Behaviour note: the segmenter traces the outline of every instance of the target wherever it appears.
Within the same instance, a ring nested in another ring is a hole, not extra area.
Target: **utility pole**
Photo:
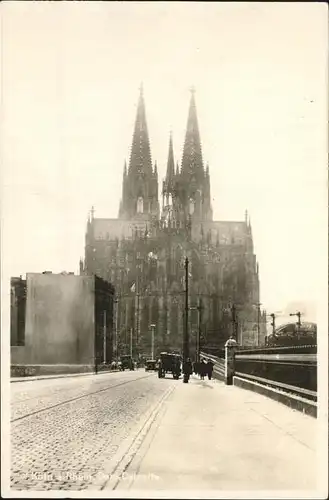
[[[201,332],[202,312],[202,300],[200,296],[199,301],[199,303],[197,308],[198,312],[198,329],[196,339],[197,339],[196,346],[196,362],[199,362],[200,360],[200,344]]]
[[[139,322],[140,306],[140,295],[138,290],[137,295],[137,316],[136,333],[136,346],[138,349],[139,341],[139,326],[140,320]]]
[[[156,325],[154,324],[152,324],[150,325],[151,329],[151,358],[153,361],[154,357],[154,330]]]
[[[97,360],[98,352],[98,340],[97,342],[98,336],[98,326],[96,325],[94,332],[94,370],[96,375],[98,372],[98,364],[97,366],[98,358]]]
[[[185,286],[186,284],[185,293],[185,323],[183,345],[183,362],[186,362],[188,357],[189,357],[189,341],[188,320],[188,313],[189,309],[188,302],[188,293],[189,285],[188,281],[189,277],[188,267],[189,265],[189,261],[187,257],[185,259]]]
[[[137,314],[136,319],[136,350],[138,350],[140,338],[139,332],[140,328],[140,281],[141,275],[140,271],[141,265],[141,261],[140,252],[138,252],[137,255],[137,269],[136,290],[136,310]]]
[[[297,338],[299,339],[300,332],[301,328],[301,315],[303,314],[299,311],[295,313],[290,313],[290,316],[297,316]]]
[[[114,323],[115,327],[115,359],[117,362],[118,358],[118,322],[119,318],[118,311],[119,298],[117,297],[114,301],[115,309],[114,307],[115,313],[115,319]]]
[[[137,299],[137,313],[136,332],[136,342],[138,345],[139,341],[139,324],[140,320],[139,316],[140,310],[140,281],[139,266],[138,264],[137,277],[136,285]]]
[[[106,361],[106,346],[107,348],[106,341],[106,310],[104,310],[104,314],[103,318],[104,322],[103,327],[103,362],[105,365]]]
[[[261,303],[259,302],[256,304],[257,308],[257,346],[259,346],[260,342],[260,309]]]
[[[132,358],[132,352],[133,348],[132,350],[133,344],[133,328],[131,328],[130,331],[130,355]]]
[[[198,362],[200,357],[200,349],[201,329],[201,324],[202,304],[201,299],[199,296],[198,305],[195,307],[190,307],[189,310],[197,310],[198,312],[198,326],[196,334],[195,343],[195,361]]]

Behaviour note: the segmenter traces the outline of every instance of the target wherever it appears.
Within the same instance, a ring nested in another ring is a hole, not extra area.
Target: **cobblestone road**
[[[159,380],[155,374],[139,370],[135,372],[112,373],[61,379],[53,379],[11,384],[11,488],[19,490],[30,489],[35,490],[68,489],[83,490],[93,484],[102,474],[106,475],[104,467],[113,457],[122,443],[134,431],[142,425],[150,409],[155,406],[169,388],[178,382],[168,378]]]

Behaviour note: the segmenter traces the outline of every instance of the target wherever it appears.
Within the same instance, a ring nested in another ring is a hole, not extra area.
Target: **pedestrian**
[[[183,366],[183,372],[187,379],[188,380],[190,376],[193,372],[192,362],[191,362],[190,358],[187,358],[186,361]]]
[[[200,364],[199,371],[199,372],[201,380],[204,380],[204,378],[207,372],[207,366],[203,358]]]
[[[208,359],[207,366],[207,371],[208,379],[211,380],[212,376],[212,375],[214,364],[210,359]]]

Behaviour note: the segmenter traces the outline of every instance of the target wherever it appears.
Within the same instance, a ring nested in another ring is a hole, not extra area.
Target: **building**
[[[23,346],[25,337],[25,324],[26,302],[26,281],[21,278],[15,277],[11,279],[11,313],[10,317],[11,325],[10,323],[11,343],[12,346]]]
[[[25,280],[18,278],[11,279],[11,365],[25,366],[30,365],[36,366],[45,365],[83,365],[92,369],[96,363],[108,362],[112,360],[113,352],[113,323],[114,289],[112,285],[99,277],[77,276],[72,273],[53,274],[46,272],[41,274],[37,273],[28,273]]]
[[[84,261],[80,261],[80,274],[95,274],[113,283],[118,293],[117,314],[117,326],[121,349],[127,350],[132,335],[135,352],[150,352],[151,324],[156,325],[156,347],[158,351],[162,349],[180,349],[182,345],[185,280],[184,262],[186,255],[189,260],[189,324],[191,351],[195,343],[197,331],[200,325],[203,343],[222,345],[232,332],[241,341],[248,337],[248,343],[257,343],[257,333],[254,328],[263,317],[258,315],[259,291],[259,269],[253,247],[252,229],[247,211],[242,221],[213,221],[209,165],[204,165],[194,92],[192,91],[181,164],[175,163],[172,135],[170,133],[166,175],[161,185],[161,208],[159,201],[159,184],[157,163],[152,161],[143,92],[141,88],[133,136],[129,164],[124,163],[121,200],[118,217],[110,219],[96,218],[93,208],[87,223]]]

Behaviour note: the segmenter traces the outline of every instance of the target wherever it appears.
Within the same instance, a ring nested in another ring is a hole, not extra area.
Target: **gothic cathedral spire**
[[[194,97],[195,91],[193,87],[191,90],[191,97],[189,109],[186,133],[182,159],[182,174],[185,176],[194,176],[199,180],[203,175],[203,164],[201,144],[198,122],[196,109],[195,96]]]
[[[173,186],[175,175],[175,168],[174,157],[173,146],[172,133],[170,133],[169,146],[166,177],[165,183],[167,192],[173,188]]]
[[[205,171],[203,163],[202,152],[199,128],[195,100],[195,90],[192,88],[188,115],[187,126],[183,151],[181,173],[180,171],[181,201],[186,215],[188,213],[190,218],[195,221],[208,220],[212,220],[212,214],[210,196],[210,185],[209,168]]]
[[[129,165],[123,188],[122,201],[120,205],[119,218],[132,219],[138,218],[147,219],[153,217],[159,218],[158,187],[158,181],[157,170],[156,166],[153,173],[151,151],[147,125],[143,88],[141,85],[133,134]]]
[[[149,174],[152,173],[152,167],[151,152],[148,131],[146,119],[146,115],[144,97],[143,86],[141,85],[134,130],[132,142],[129,166],[129,172]]]

